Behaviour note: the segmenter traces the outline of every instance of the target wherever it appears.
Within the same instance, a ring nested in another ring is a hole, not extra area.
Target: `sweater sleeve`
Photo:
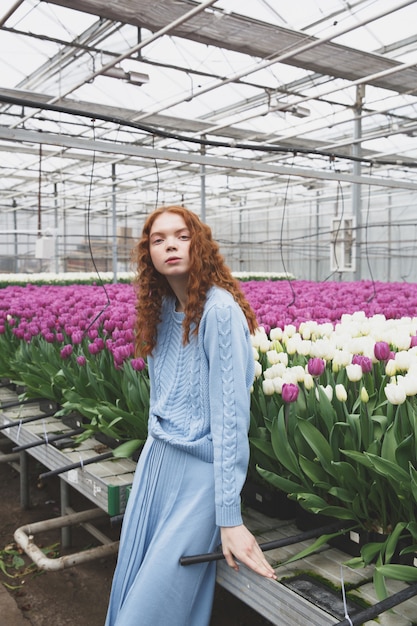
[[[204,347],[209,363],[209,391],[211,436],[213,441],[216,519],[217,526],[235,526],[242,523],[240,493],[246,477],[249,457],[248,433],[250,408],[250,390],[253,380],[253,358],[248,329],[243,315],[237,304],[233,303],[212,306],[208,311],[205,322]]]

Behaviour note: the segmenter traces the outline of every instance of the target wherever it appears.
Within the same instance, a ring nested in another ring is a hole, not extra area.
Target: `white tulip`
[[[270,330],[270,339],[273,341],[281,341],[282,339],[282,329],[278,327]]]
[[[279,362],[286,366],[288,366],[288,354],[285,352],[280,352],[279,355]]]
[[[255,378],[259,378],[261,376],[262,372],[262,367],[259,361],[255,361]]]
[[[389,376],[395,376],[396,372],[396,361],[393,359],[389,359],[385,367],[385,373]]]
[[[319,325],[319,330],[322,336],[325,337],[329,337],[333,335],[334,329],[333,324],[329,322],[327,322]]]
[[[341,368],[345,367],[350,364],[352,359],[352,355],[349,351],[345,350],[337,349],[339,350],[335,350],[332,361],[332,370],[335,372],[339,371]]]
[[[261,353],[266,353],[269,351],[270,347],[270,342],[266,336],[265,338],[260,341],[258,348]]]
[[[276,377],[272,379],[272,383],[274,388],[274,390],[276,393],[281,394],[282,392],[282,385],[283,385],[285,381],[281,378],[280,377]]]
[[[298,366],[293,366],[291,369],[295,378],[295,382],[303,382],[305,377],[305,368],[300,365]]]
[[[358,382],[362,377],[362,369],[361,365],[357,364],[350,364],[346,366],[346,372],[348,379],[352,382]]]
[[[402,332],[396,333],[396,334],[395,340],[394,338],[393,343],[397,348],[399,350],[407,350],[410,346],[410,334],[406,332],[400,331]]]
[[[412,359],[412,353],[409,353],[406,349],[396,353],[395,355],[396,371],[408,371],[411,365]]]
[[[406,390],[404,385],[399,385],[395,383],[388,383],[385,387],[384,391],[388,401],[394,405],[398,405],[404,403],[406,399]]]
[[[267,359],[270,365],[273,365],[280,362],[279,357],[279,353],[275,350],[270,350],[266,353]]]
[[[363,386],[362,386],[360,394],[360,398],[363,403],[368,403],[369,401],[369,395],[365,387]]]
[[[298,348],[301,342],[302,342],[301,338],[299,334],[294,334],[293,336],[289,337],[286,343],[286,352],[290,355],[296,354],[298,352]]]
[[[266,379],[262,382],[262,386],[263,392],[266,396],[272,396],[275,392],[274,386],[273,383],[271,379]]]
[[[325,388],[323,385],[319,385],[319,389],[320,387],[324,392],[329,400],[331,402],[333,398],[333,389],[331,385],[327,385]],[[319,390],[317,389],[315,390],[316,398],[319,402],[320,397],[319,396]]]
[[[404,376],[403,381],[403,385],[405,389],[407,397],[408,396],[412,396],[417,395],[417,378],[416,373],[410,374],[410,372],[409,372]]]
[[[275,364],[270,368],[271,372],[271,378],[280,377],[284,377],[285,373],[287,369],[284,363],[279,362]]]
[[[346,402],[347,398],[347,392],[343,384],[336,384],[335,389],[335,394],[337,399],[341,402]]]
[[[295,325],[289,324],[284,327],[283,336],[283,338],[288,338],[293,336],[297,331]]]
[[[309,340],[302,340],[299,344],[297,349],[299,354],[303,356],[307,356],[310,355],[312,347],[312,342]]]
[[[312,389],[314,386],[314,379],[312,375],[307,372],[306,372],[304,376],[304,386],[307,391]]]

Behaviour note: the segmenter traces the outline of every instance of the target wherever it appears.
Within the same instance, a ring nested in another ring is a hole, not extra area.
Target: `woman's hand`
[[[235,558],[248,567],[257,573],[265,577],[275,579],[277,578],[273,569],[266,559],[255,538],[243,524],[242,525],[231,527],[221,527],[221,533],[222,551],[229,566],[238,571],[239,567],[235,560]]]

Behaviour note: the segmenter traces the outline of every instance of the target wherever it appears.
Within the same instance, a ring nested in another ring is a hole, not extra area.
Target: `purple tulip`
[[[95,355],[99,353],[100,351],[100,349],[98,345],[94,342],[88,345],[88,351],[91,355]]]
[[[145,362],[143,358],[135,358],[130,360],[133,369],[136,371],[142,371],[145,367]]]
[[[372,371],[373,367],[372,359],[363,355],[354,355],[352,359],[352,363],[354,364],[358,364],[361,366],[363,373],[369,373]]]
[[[74,330],[71,335],[71,339],[73,344],[75,345],[77,344],[81,344],[83,339],[83,335],[82,331],[78,330]]]
[[[325,369],[325,363],[324,359],[316,357],[312,358],[310,358],[307,365],[308,371],[311,376],[318,377],[322,375]]]
[[[70,357],[73,351],[73,347],[72,344],[67,344],[60,350],[60,354],[61,358],[65,360],[66,359]]]
[[[296,402],[299,392],[299,386],[293,383],[284,383],[282,386],[282,398],[284,402],[289,403]]]
[[[417,346],[417,335],[415,335],[411,337],[410,344],[410,348],[413,347]]]
[[[81,366],[85,366],[86,364],[86,357],[83,355],[78,355],[76,359],[77,364]]]
[[[384,341],[380,341],[375,343],[374,350],[374,354],[376,358],[380,361],[386,361],[389,359],[390,353],[390,347],[388,343]]]

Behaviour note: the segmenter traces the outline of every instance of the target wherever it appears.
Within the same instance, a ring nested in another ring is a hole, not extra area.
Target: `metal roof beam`
[[[235,170],[244,170],[262,172],[290,177],[299,177],[314,178],[325,180],[355,183],[392,188],[408,189],[417,191],[417,183],[404,179],[385,179],[372,176],[356,175],[341,172],[320,170],[300,167],[293,165],[289,166],[266,163],[250,159],[243,159],[209,156],[198,153],[190,153],[124,144],[118,144],[88,139],[82,139],[49,133],[17,129],[0,128],[0,139],[12,141],[26,141],[39,144],[46,144],[71,148],[115,154],[121,154],[133,157],[138,157],[183,163],[191,163]]]

